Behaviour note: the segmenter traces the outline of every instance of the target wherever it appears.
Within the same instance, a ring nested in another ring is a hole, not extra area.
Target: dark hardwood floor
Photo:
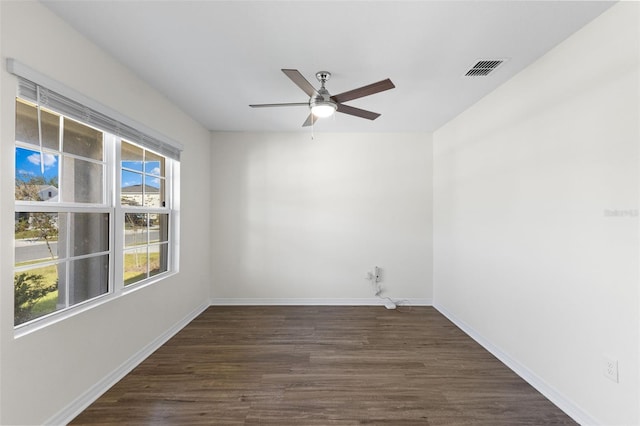
[[[109,424],[182,425],[203,424],[226,425],[347,425],[370,424],[401,425],[532,425],[575,424],[570,418],[435,310],[429,307],[403,307],[394,311],[379,307],[272,307],[211,307],[191,323],[77,417],[71,424]]]

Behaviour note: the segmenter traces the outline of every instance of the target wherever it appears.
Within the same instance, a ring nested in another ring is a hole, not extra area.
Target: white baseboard
[[[384,306],[386,299],[374,298],[212,298],[211,303],[212,306],[262,306],[291,306],[295,305],[314,306]],[[391,298],[399,306],[432,306],[432,300],[427,298],[411,298],[401,299]]]
[[[48,420],[43,424],[50,425],[56,425],[67,424],[115,384],[130,372],[156,350],[210,306],[208,303],[203,303],[161,335],[127,360],[112,372],[94,385],[83,394]]]
[[[536,374],[496,346],[471,327],[466,323],[458,318],[445,308],[436,303],[434,307],[463,331],[523,379],[527,382],[579,424],[584,425],[598,425],[601,424],[579,406],[559,392]]]

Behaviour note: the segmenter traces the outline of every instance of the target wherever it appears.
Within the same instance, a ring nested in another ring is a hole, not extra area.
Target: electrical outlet
[[[620,382],[619,381],[618,370],[618,361],[605,355],[603,358],[603,372],[605,376],[616,383]]]

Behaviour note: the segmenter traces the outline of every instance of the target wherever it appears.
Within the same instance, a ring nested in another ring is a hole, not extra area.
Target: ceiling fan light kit
[[[324,118],[329,117],[334,114],[337,108],[337,104],[330,102],[321,101],[317,102],[311,104],[311,110],[312,114],[319,118]]]
[[[343,104],[345,102],[367,96],[394,88],[395,86],[390,79],[384,80],[336,95],[332,96],[325,87],[325,83],[330,79],[331,73],[327,71],[320,71],[316,73],[316,77],[322,86],[317,91],[304,77],[298,70],[292,69],[282,69],[283,72],[299,87],[309,96],[309,102],[303,103],[253,104],[248,106],[255,108],[266,107],[297,106],[308,106],[310,109],[310,113],[302,127],[313,125],[317,118],[324,118],[333,115],[335,111],[371,120],[378,118],[381,114],[364,110]]]

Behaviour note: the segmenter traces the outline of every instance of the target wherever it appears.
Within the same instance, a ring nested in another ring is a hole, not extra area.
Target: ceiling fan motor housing
[[[331,78],[331,73],[327,71],[320,71],[316,73],[316,77],[321,84],[321,88],[317,90],[317,94],[314,94],[310,99],[310,107],[313,114],[318,117],[326,117],[332,115],[337,109],[337,103],[331,99],[331,95],[325,87],[325,83]]]

